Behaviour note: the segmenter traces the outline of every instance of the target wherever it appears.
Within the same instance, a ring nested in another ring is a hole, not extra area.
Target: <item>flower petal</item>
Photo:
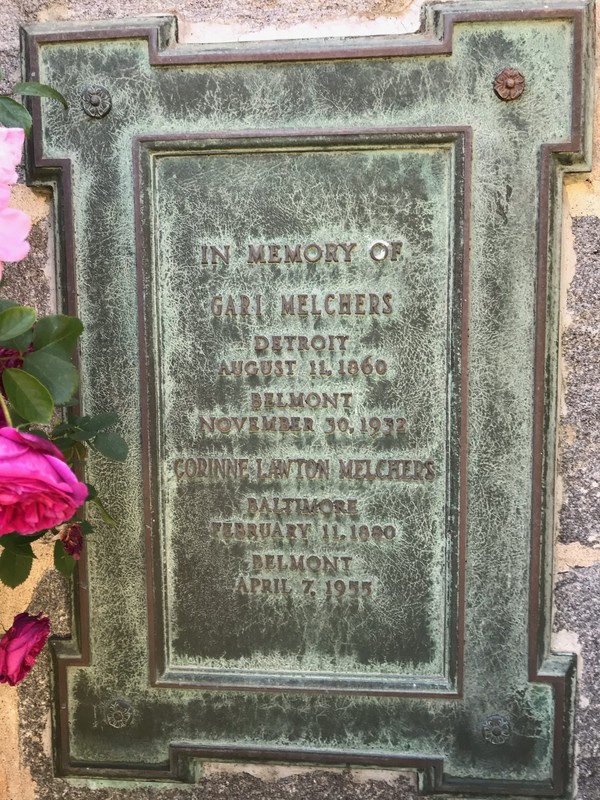
[[[32,434],[22,433],[11,427],[0,427],[0,536],[10,533],[31,534],[60,524],[70,519],[88,496],[88,490],[85,484],[81,483],[66,463],[63,456],[53,444]]]
[[[0,183],[0,211],[7,207],[10,197],[10,186]]]
[[[0,183],[15,184],[18,178],[15,167],[20,163],[21,159],[24,140],[24,130],[20,128],[4,128],[0,127]]]
[[[13,686],[20,682],[32,668],[39,653],[47,640],[50,630],[50,623],[48,618],[41,615],[33,616],[26,613],[21,613],[14,617],[12,625],[0,639],[0,683],[8,683]]]
[[[13,262],[22,260],[27,254],[30,248],[29,244],[26,240],[31,229],[31,220],[29,216],[18,209],[6,208],[0,211],[0,261],[6,261]]]

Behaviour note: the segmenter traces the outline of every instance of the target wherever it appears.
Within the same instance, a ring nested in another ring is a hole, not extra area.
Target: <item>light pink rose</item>
[[[18,209],[6,208],[0,210],[0,276],[3,262],[15,262],[23,260],[29,252],[30,248],[27,238],[31,229],[31,220],[28,215]]]
[[[31,534],[56,526],[70,519],[88,496],[87,486],[79,481],[66,463],[62,454],[52,443],[35,435],[21,432],[9,426],[0,428],[0,536],[12,532],[23,534]]]
[[[21,160],[25,134],[24,130],[20,128],[8,128],[0,127],[0,184],[13,184],[17,182],[18,177],[15,169]]]
[[[18,177],[15,168],[21,160],[24,138],[24,130],[20,128],[8,128],[0,127],[0,278],[2,274],[3,261],[16,262],[22,260],[28,254],[30,247],[26,240],[31,228],[31,221],[27,214],[19,210],[8,208],[10,192],[8,185],[16,183]]]
[[[14,619],[12,626],[0,639],[0,683],[8,683],[13,686],[20,682],[32,668],[39,653],[47,640],[50,630],[49,619],[40,614],[33,616],[26,613],[20,613]]]

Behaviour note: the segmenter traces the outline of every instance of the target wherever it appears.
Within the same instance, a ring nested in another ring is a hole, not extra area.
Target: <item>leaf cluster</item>
[[[28,135],[32,124],[31,115],[21,103],[15,100],[13,96],[28,96],[49,98],[58,101],[67,109],[67,102],[63,95],[55,89],[48,85],[31,81],[15,83],[8,95],[0,95],[0,124],[9,127],[23,128]],[[0,80],[3,75],[0,69]]]
[[[31,536],[25,536],[15,533],[11,533],[0,536],[0,544],[3,548],[0,557],[0,580],[9,587],[14,588],[24,582],[30,574],[35,555],[32,548],[31,543],[42,537],[43,533],[35,534]]]
[[[79,374],[71,359],[83,327],[79,319],[62,315],[45,317],[36,322],[36,311],[32,308],[17,305],[9,300],[1,300],[0,305],[0,347],[19,353],[23,360],[22,368],[10,367],[2,369],[2,381],[6,396],[20,422],[46,424],[50,423],[55,405],[67,404],[78,390]],[[0,352],[0,358],[8,362],[10,357]],[[0,369],[4,366],[0,359]]]
[[[13,426],[49,440],[60,449],[70,467],[76,467],[86,460],[90,448],[110,460],[125,461],[129,450],[124,439],[112,429],[119,419],[115,413],[104,413],[93,416],[77,416],[69,407],[79,388],[79,374],[73,360],[83,326],[78,318],[60,315],[37,318],[34,308],[19,305],[9,300],[0,300],[0,386]],[[31,545],[48,532],[42,531],[32,535],[11,533],[0,536],[0,581],[11,587],[18,586],[29,576],[35,555]],[[54,563],[59,572],[69,576],[75,568],[76,559],[65,551],[59,531],[54,529]],[[98,496],[94,487],[88,484],[88,502],[94,504],[105,524],[116,524]],[[72,519],[64,523],[76,523],[84,536],[93,531],[89,521]],[[63,418],[56,421],[58,410]]]
[[[36,557],[31,545],[47,534],[46,530],[32,535],[24,535],[16,533],[6,534],[0,537],[0,581],[11,588],[15,588],[27,579],[32,569],[33,561]],[[55,568],[62,574],[68,577],[72,574],[78,561],[74,557],[66,552],[62,542],[59,538],[55,537],[53,559]],[[77,522],[83,536],[88,535],[93,532],[93,527],[87,520]],[[114,520],[109,517],[114,525]]]
[[[61,422],[52,429],[49,438],[61,451],[68,462],[73,464],[83,461],[86,457],[90,447],[110,460],[119,461],[125,461],[128,454],[128,446],[124,439],[117,433],[108,429],[115,425],[118,421],[118,416],[112,412],[91,416],[76,416],[70,413],[66,422]]]

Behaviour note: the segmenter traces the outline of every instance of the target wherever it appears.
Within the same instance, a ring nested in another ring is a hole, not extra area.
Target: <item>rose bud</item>
[[[65,552],[76,560],[80,560],[80,556],[83,546],[83,536],[81,532],[81,526],[75,522],[62,527],[60,531],[60,539],[62,542]]]
[[[12,532],[30,534],[54,527],[71,518],[88,496],[88,488],[79,481],[66,463],[62,453],[50,442],[35,435],[17,431],[11,427],[0,427],[0,536]]]
[[[48,618],[41,615],[33,616],[23,612],[16,616],[11,627],[0,639],[0,683],[8,683],[13,686],[20,682],[32,668],[38,655],[46,642],[50,631],[50,623]]]
[[[0,347],[0,375],[7,368],[21,368],[23,364],[23,355],[17,350],[5,347]],[[32,350],[31,346],[28,350]]]

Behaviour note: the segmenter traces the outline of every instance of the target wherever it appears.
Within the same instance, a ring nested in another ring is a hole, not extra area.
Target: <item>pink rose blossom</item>
[[[20,613],[14,619],[12,626],[0,639],[0,683],[8,683],[13,686],[20,682],[32,668],[38,655],[46,642],[50,631],[49,619],[40,614],[33,616],[26,613]]]
[[[52,443],[35,435],[21,432],[9,426],[0,428],[0,536],[12,532],[23,534],[32,534],[58,525],[72,517],[88,496],[87,487],[78,480],[66,463],[62,454]]]
[[[6,128],[0,127],[0,278],[2,274],[3,261],[16,262],[22,260],[28,254],[30,247],[26,240],[31,228],[31,221],[28,215],[17,209],[8,208],[10,192],[8,185],[16,183],[18,177],[15,168],[21,160],[24,138],[24,130],[19,128]]]
[[[24,130],[20,128],[8,128],[0,127],[0,184],[12,184],[16,183],[18,177],[15,169],[21,160],[25,134]]]
[[[27,240],[31,227],[31,219],[27,214],[20,210],[6,207],[7,197],[2,190],[7,187],[0,187],[0,278],[2,274],[3,261],[14,262],[22,260],[28,254],[30,246]],[[6,200],[3,204],[2,200],[4,196]]]

